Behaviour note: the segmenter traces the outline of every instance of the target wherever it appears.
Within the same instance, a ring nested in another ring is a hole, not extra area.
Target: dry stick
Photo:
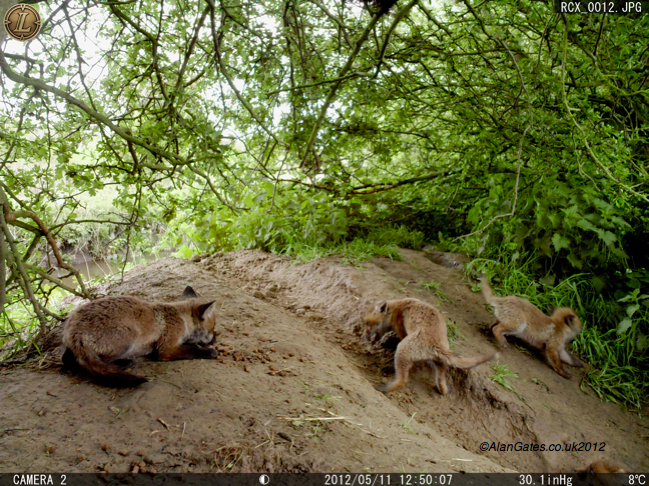
[[[351,68],[355,59],[359,53],[362,46],[365,42],[381,16],[381,12],[377,12],[373,16],[371,20],[357,41],[353,51],[350,55],[347,61],[338,74],[338,79],[333,85],[320,111],[318,118],[307,143],[304,152],[301,165],[303,166],[309,153],[310,153],[329,106],[332,103],[338,89],[341,85],[343,79]]]
[[[33,292],[29,278],[23,264],[20,253],[16,246],[10,231],[6,223],[3,212],[0,211],[0,225],[14,257],[14,262],[22,278],[23,279],[18,279],[25,293],[31,302],[35,312],[41,324],[43,330],[46,328],[47,322],[42,312],[40,304],[37,300]]]
[[[277,416],[282,420],[291,421],[289,420],[296,421],[327,421],[342,420],[344,421],[349,420],[345,417],[302,417],[294,418],[296,417]]]

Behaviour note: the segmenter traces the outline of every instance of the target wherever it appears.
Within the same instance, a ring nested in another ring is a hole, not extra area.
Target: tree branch
[[[55,239],[51,235],[49,230],[42,220],[33,211],[25,210],[21,210],[13,213],[8,213],[14,218],[23,217],[27,217],[33,220],[38,226],[50,245],[57,261],[58,266],[67,270],[74,274],[82,290],[82,292],[85,298],[91,298],[90,294],[86,288],[82,278],[77,270],[69,266],[63,259]]]
[[[66,92],[53,86],[48,85],[42,81],[28,76],[21,75],[12,70],[6,60],[4,53],[0,49],[0,68],[8,78],[17,83],[33,87],[53,94],[65,100],[70,104],[78,108],[87,114],[90,118],[99,123],[108,127],[115,133],[125,140],[129,141],[144,148],[153,154],[182,163],[187,163],[180,156],[151,145],[131,135],[130,132],[113,123],[107,116],[103,115],[87,106],[85,103],[77,99]]]
[[[280,179],[279,182],[290,182],[332,192],[356,195],[361,195],[387,191],[401,186],[434,179],[438,177],[450,175],[460,171],[458,170],[449,170],[451,171],[434,172],[421,176],[415,177],[392,183],[373,183],[355,187],[349,190],[309,183],[300,180],[286,179]],[[366,188],[370,190],[364,191]]]
[[[362,46],[365,42],[381,16],[381,12],[373,13],[371,20],[361,34],[355,45],[354,49],[348,58],[346,62],[337,75],[337,80],[333,85],[320,111],[319,115],[308,140],[302,156],[301,167],[305,165],[308,156],[312,149],[318,133],[326,115],[327,110],[334,99],[337,91],[351,68],[355,59],[358,55]]]
[[[25,294],[31,302],[35,312],[41,324],[42,329],[46,329],[47,322],[44,316],[40,305],[33,292],[32,286],[22,261],[20,253],[17,248],[14,240],[5,220],[4,214],[0,211],[0,227],[11,250],[8,254],[18,270],[20,277],[19,282]],[[11,256],[13,253],[13,259]]]
[[[384,58],[385,52],[390,41],[393,32],[398,24],[418,2],[418,0],[411,0],[396,16],[393,21],[389,28],[382,46],[380,52],[378,61],[374,77],[375,79],[378,75]]]

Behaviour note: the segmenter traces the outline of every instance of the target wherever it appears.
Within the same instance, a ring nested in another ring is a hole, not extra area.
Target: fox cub
[[[606,486],[621,486],[629,482],[623,480],[629,477],[617,476],[627,472],[628,468],[622,464],[604,458],[600,458],[592,463],[584,469],[579,471],[578,478],[586,481],[582,484],[596,485],[600,484]]]
[[[445,320],[439,310],[433,306],[413,298],[398,300],[381,301],[365,315],[365,328],[362,338],[374,340],[392,328],[401,340],[395,354],[396,378],[386,385],[376,387],[379,391],[388,392],[393,391],[405,385],[409,380],[409,373],[415,361],[427,361],[434,369],[436,386],[441,394],[447,394],[446,370],[450,366],[467,369],[471,368],[498,357],[498,353],[471,358],[464,358],[450,351]]]
[[[97,377],[114,386],[135,386],[147,381],[145,377],[129,373],[124,368],[133,364],[135,358],[148,355],[163,361],[185,359],[209,359],[217,356],[216,350],[208,346],[215,342],[215,302],[204,302],[189,285],[182,294],[185,300],[169,303],[150,304],[134,297],[124,296],[105,297],[88,303],[75,310],[64,324],[62,341],[65,349],[62,359],[65,366],[79,365]]]
[[[580,320],[574,311],[568,308],[560,308],[554,309],[551,316],[546,315],[534,305],[526,300],[515,296],[495,297],[484,275],[481,279],[483,295],[486,301],[494,307],[496,322],[491,326],[494,336],[503,347],[508,347],[505,335],[514,335],[533,346],[544,350],[549,363],[556,372],[566,378],[570,378],[570,373],[564,369],[562,362],[576,367],[584,366],[583,362],[566,351],[565,346],[583,329]]]

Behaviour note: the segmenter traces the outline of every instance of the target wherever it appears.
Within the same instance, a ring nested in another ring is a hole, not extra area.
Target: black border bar
[[[247,473],[204,474],[184,473],[141,473],[137,474],[123,473],[56,473],[0,473],[0,486],[175,486],[502,486],[579,486],[597,484],[615,484],[631,486],[649,486],[649,473],[630,473],[589,475],[572,473],[399,473],[298,473],[293,474]]]

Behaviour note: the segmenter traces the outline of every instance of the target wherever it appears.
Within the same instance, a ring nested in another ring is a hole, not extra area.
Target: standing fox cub
[[[65,350],[62,358],[64,365],[70,366],[76,363],[94,375],[114,386],[135,386],[147,381],[145,377],[126,372],[125,368],[134,363],[134,359],[140,356],[151,355],[162,361],[185,359],[207,359],[216,357],[217,352],[209,346],[215,342],[215,303],[202,301],[189,285],[182,294],[185,300],[169,303],[150,304],[134,297],[124,296],[105,297],[88,303],[75,310],[64,325],[62,340]]]
[[[511,334],[539,349],[545,349],[545,354],[549,363],[557,373],[566,378],[570,378],[570,373],[562,367],[562,362],[577,367],[585,366],[583,362],[567,352],[565,348],[566,344],[583,330],[580,320],[574,311],[568,308],[560,308],[554,309],[551,316],[546,315],[534,305],[527,300],[514,296],[508,296],[501,298],[495,297],[486,279],[483,275],[481,279],[483,293],[485,300],[495,308],[494,312],[497,320],[491,327],[494,335],[498,342],[504,347],[508,347],[505,335]]]
[[[409,380],[409,373],[415,361],[426,361],[434,368],[436,385],[440,393],[444,395],[449,391],[446,381],[446,371],[449,366],[466,369],[471,368],[498,357],[498,353],[491,355],[485,355],[474,358],[464,358],[449,349],[446,323],[440,311],[433,306],[413,298],[399,300],[381,301],[365,315],[366,326],[362,339],[374,339],[392,328],[401,340],[395,354],[396,378],[386,385],[375,387],[380,391],[389,392],[404,386]]]

